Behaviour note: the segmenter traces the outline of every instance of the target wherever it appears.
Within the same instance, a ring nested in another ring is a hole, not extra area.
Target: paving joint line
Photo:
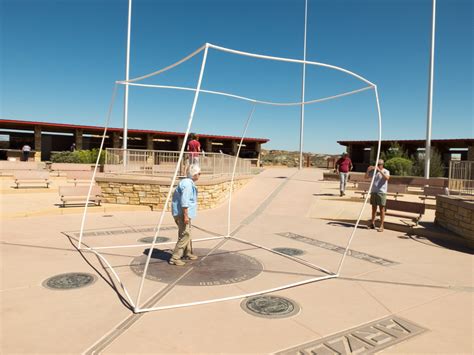
[[[387,311],[387,312],[392,313],[394,312],[390,309],[381,301],[368,290],[359,282],[356,282],[357,285],[367,294],[375,301]]]

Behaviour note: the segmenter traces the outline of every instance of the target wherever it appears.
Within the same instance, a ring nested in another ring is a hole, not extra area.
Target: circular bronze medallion
[[[88,286],[94,282],[95,282],[96,278],[94,275],[86,273],[67,273],[58,275],[49,278],[43,282],[43,286],[50,289],[61,290],[66,290],[80,288]]]
[[[304,254],[304,251],[299,249],[293,248],[273,248],[272,250],[276,251],[283,254],[291,256],[295,256]]]
[[[137,241],[144,243],[151,244],[153,241],[153,237],[145,237],[140,239]],[[161,243],[166,242],[170,240],[170,238],[159,236],[158,236],[155,243]]]
[[[263,265],[256,259],[247,255],[237,252],[219,249],[206,256],[212,250],[201,248],[193,250],[193,254],[199,257],[197,260],[183,260],[186,264],[183,266],[170,265],[168,262],[171,256],[171,250],[164,251],[155,248],[150,261],[147,273],[146,278],[155,281],[166,283],[178,281],[177,285],[198,286],[215,286],[238,283],[255,277],[261,273],[263,269]],[[130,266],[133,272],[139,276],[142,276],[149,249],[145,249],[144,255],[135,258],[132,262]]]
[[[241,306],[247,313],[257,316],[268,318],[283,318],[293,316],[299,312],[300,308],[295,302],[289,299],[277,296],[262,295],[264,296],[257,296],[245,299],[242,301]]]

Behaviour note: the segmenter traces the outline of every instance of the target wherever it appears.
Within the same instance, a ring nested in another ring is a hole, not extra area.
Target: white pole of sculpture
[[[304,113],[305,107],[304,103],[301,104],[300,128],[300,148],[299,165],[299,169],[303,169],[303,148],[304,126]],[[305,9],[304,32],[304,44],[303,61],[306,61],[306,56],[307,22],[307,0],[305,0]],[[302,97],[301,102],[305,101],[305,81],[306,67],[306,63],[303,63],[302,80]]]
[[[124,103],[123,122],[123,146],[122,144],[123,150],[123,161],[124,165],[127,165],[127,154],[126,154],[128,138],[128,108],[129,90],[129,86],[125,85]],[[129,0],[128,13],[128,25],[127,36],[126,59],[126,65],[125,80],[128,81],[129,79],[130,55],[131,26],[132,6],[132,0]]]
[[[432,20],[431,43],[430,61],[429,72],[428,99],[427,118],[426,136],[425,157],[425,172],[424,177],[428,179],[430,176],[431,145],[432,119],[432,111],[433,89],[434,63],[435,38],[436,16],[436,0],[433,0],[432,7]]]

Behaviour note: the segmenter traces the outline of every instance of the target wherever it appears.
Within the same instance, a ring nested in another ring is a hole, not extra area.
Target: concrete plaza
[[[272,293],[292,302],[295,311],[287,317],[260,316],[246,309],[246,299],[241,299],[135,314],[130,309],[124,292],[102,260],[89,251],[76,249],[83,207],[60,208],[57,187],[65,178],[56,178],[51,189],[31,188],[11,189],[12,178],[1,177],[1,292],[0,354],[29,353],[55,354],[78,353],[130,354],[175,353],[315,353],[319,354],[360,353],[414,354],[429,353],[474,354],[473,336],[474,282],[472,253],[462,247],[433,239],[408,236],[404,233],[387,229],[382,233],[362,227],[357,230],[339,277],[310,283]],[[345,199],[338,196],[338,183],[322,181],[322,170],[266,169],[233,195],[231,229],[233,236],[267,248],[291,248],[302,252],[297,257],[336,273],[342,256],[340,247],[345,247],[353,229],[349,221],[356,219],[363,203],[351,191]],[[326,274],[305,264],[234,239],[220,239],[194,242],[194,251],[201,258],[181,268],[168,265],[165,260],[177,237],[172,217],[167,213],[160,236],[169,239],[170,244],[159,246],[152,259],[140,303],[141,307],[168,306],[237,296],[305,281]],[[127,245],[134,244],[139,246],[101,250],[101,254],[113,267],[135,303],[148,247],[139,240],[151,236],[161,214],[142,207],[106,205],[90,208],[85,227],[84,244],[93,247]],[[193,239],[227,235],[227,203],[215,209],[201,211],[194,222]],[[44,281],[53,276],[71,272],[93,274],[96,280],[91,285],[75,289],[53,290],[44,286]],[[367,206],[363,217],[365,221],[369,218],[371,206]],[[433,210],[425,218],[433,219]]]

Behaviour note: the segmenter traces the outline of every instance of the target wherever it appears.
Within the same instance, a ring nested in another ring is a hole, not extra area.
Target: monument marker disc
[[[43,286],[50,289],[61,290],[66,290],[80,288],[88,286],[94,282],[95,282],[96,278],[94,275],[86,273],[66,273],[64,274],[57,275],[47,279],[43,282]]]
[[[257,316],[268,318],[283,318],[293,316],[299,312],[300,308],[295,302],[289,299],[278,296],[264,295],[252,297],[245,299],[241,303],[241,307],[248,313]]]
[[[168,265],[168,261],[171,256],[170,252],[155,248],[150,261],[147,273],[146,278],[150,280],[166,283],[170,283],[179,280],[177,285],[198,286],[218,286],[237,283],[254,278],[262,272],[263,266],[258,260],[242,253],[219,249],[206,256],[212,250],[203,248],[194,248],[193,253],[198,256],[198,260],[183,260],[187,263],[183,266]],[[142,276],[147,257],[148,249],[142,255],[134,258],[130,265],[131,270],[140,277]]]
[[[139,242],[151,244],[153,241],[153,237],[145,237],[138,240]],[[156,239],[156,243],[162,243],[166,242],[170,240],[170,238],[159,236]]]

